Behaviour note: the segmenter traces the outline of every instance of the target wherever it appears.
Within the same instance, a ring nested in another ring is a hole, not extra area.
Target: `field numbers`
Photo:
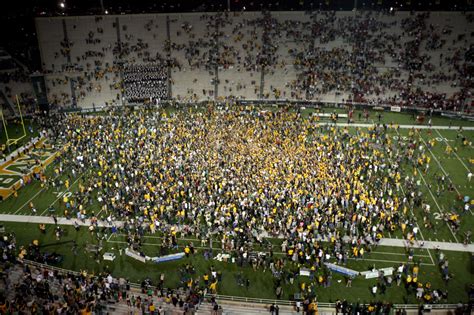
[[[451,140],[443,137],[437,137],[434,139],[438,142],[444,142],[442,141],[446,142],[450,141],[451,142],[455,140]]]
[[[53,195],[54,193],[57,197],[58,198],[65,197],[70,198],[72,195],[72,193],[68,191],[67,192],[63,192],[59,191],[60,192],[53,192]]]
[[[12,182],[13,180],[14,179],[10,177],[8,178],[0,178],[0,184],[8,184]]]

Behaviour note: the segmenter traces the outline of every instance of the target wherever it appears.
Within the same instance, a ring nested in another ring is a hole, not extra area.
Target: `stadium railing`
[[[217,300],[247,303],[262,304],[266,305],[273,304],[291,306],[295,306],[295,301],[255,298],[214,294],[206,294],[204,297],[208,299],[213,297]],[[39,268],[54,270],[64,274],[80,275],[80,272],[61,268],[24,259],[19,261],[22,263]],[[453,310],[457,308],[458,304],[424,304],[424,309],[441,310]],[[419,309],[421,305],[415,304],[394,304],[393,309],[401,309],[412,310]],[[335,303],[318,302],[318,307],[323,308],[335,308]],[[139,290],[141,289],[141,285],[136,283],[129,283],[130,287]]]

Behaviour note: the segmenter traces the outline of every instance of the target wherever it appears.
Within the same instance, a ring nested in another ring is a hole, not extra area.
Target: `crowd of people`
[[[149,65],[133,65],[125,66],[123,70],[123,78],[125,94],[124,98],[130,103],[136,103],[141,104],[146,103],[157,104],[167,99],[168,90],[167,69],[163,64],[155,64]]]
[[[300,294],[309,299],[313,299],[317,288],[331,287],[332,273],[324,264],[329,261],[345,266],[350,259],[364,259],[377,245],[379,240],[391,233],[401,232],[408,241],[408,246],[419,239],[419,230],[413,211],[428,204],[417,183],[417,175],[404,173],[403,168],[424,170],[429,161],[416,133],[411,132],[407,141],[386,136],[389,125],[380,125],[350,133],[348,129],[320,124],[315,116],[305,118],[298,112],[267,112],[248,107],[233,109],[216,109],[211,105],[204,111],[182,110],[170,115],[166,110],[140,110],[87,117],[75,116],[60,117],[53,125],[53,138],[69,144],[57,159],[55,173],[71,172],[65,183],[56,178],[44,179],[44,186],[67,187],[74,181],[79,181],[78,191],[62,200],[61,206],[54,210],[69,218],[79,220],[92,219],[91,231],[95,231],[97,221],[102,220],[112,228],[126,234],[128,245],[138,252],[143,252],[144,235],[160,232],[164,235],[159,255],[165,255],[178,249],[179,236],[201,239],[205,259],[215,257],[216,245],[238,265],[272,271],[276,296],[283,297],[282,286],[297,282]],[[408,293],[414,296],[422,289],[421,300],[429,303],[443,301],[443,289],[431,287],[429,278],[418,275],[423,267],[413,256],[413,251],[407,248],[407,253],[412,259],[392,276],[380,275],[377,285],[370,290],[376,299],[392,287],[404,284]],[[201,276],[186,272],[181,283],[197,290],[202,288]],[[219,292],[220,281],[216,270],[216,276],[207,275],[206,290],[213,293]],[[301,266],[311,269],[309,281],[299,281],[297,276]],[[440,258],[440,270],[448,282],[452,276],[445,261]],[[268,237],[282,238],[281,253],[275,254],[280,248],[266,241]],[[195,254],[195,245],[191,243],[181,247],[187,256]],[[249,279],[241,278],[238,282],[245,287]],[[347,278],[347,285],[351,286],[352,278]],[[428,212],[425,216],[430,221],[432,214]],[[119,220],[124,226],[115,226]]]
[[[18,68],[12,71],[4,70],[0,75],[0,92],[6,98],[0,97],[0,109],[2,109],[5,116],[6,117],[14,116],[17,112],[16,105],[17,107],[17,96],[22,105],[23,114],[29,114],[35,112],[36,103],[31,86],[26,89],[18,88],[18,84],[24,87],[29,81],[29,74],[22,69]]]
[[[85,315],[110,313],[109,305],[113,307],[117,304],[122,304],[125,312],[135,314],[147,314],[160,315],[170,310],[184,314],[192,314],[191,310],[195,310],[203,300],[198,294],[189,290],[181,291],[163,288],[162,283],[157,287],[151,287],[149,280],[145,280],[142,284],[141,292],[138,288],[131,288],[129,281],[123,278],[115,278],[108,272],[92,274],[86,271],[76,272],[50,268],[46,265],[38,266],[22,260],[27,258],[31,259],[31,251],[38,251],[39,248],[34,249],[30,247],[39,247],[37,241],[33,241],[28,249],[20,248],[18,254],[16,248],[16,236],[12,233],[5,233],[0,243],[0,280],[0,314],[80,314]],[[209,301],[215,305],[215,301]]]
[[[98,16],[87,26],[75,24],[69,25],[76,34],[74,39],[61,40],[50,64],[43,64],[48,84],[50,101],[57,109],[70,106],[74,101],[82,106],[92,107],[87,101],[108,105],[121,102],[121,97],[136,99],[138,84],[131,84],[120,74],[130,67],[141,68],[142,73],[155,72],[149,64],[163,64],[159,80],[140,80],[151,90],[167,91],[161,84],[169,66],[173,72],[195,76],[194,84],[199,81],[199,70],[207,70],[213,77],[213,84],[221,85],[223,93],[237,98],[260,97],[260,71],[264,72],[267,78],[265,91],[261,96],[265,99],[334,100],[334,94],[342,101],[417,107],[470,112],[469,105],[464,102],[472,96],[472,82],[467,51],[471,48],[469,34],[453,33],[451,22],[442,19],[434,20],[430,13],[415,13],[399,16],[385,12],[370,11],[349,15],[329,11],[302,12],[300,20],[296,16],[284,17],[269,12],[247,15],[241,12],[222,12],[215,14],[203,14],[190,20],[171,16],[170,25],[181,23],[169,42],[163,40],[158,51],[149,44],[166,31],[154,24],[154,19],[146,20],[141,34],[130,32],[128,22],[120,25],[123,39],[117,43],[105,35],[119,25],[105,26],[111,21]],[[202,90],[193,86],[179,87],[180,82],[171,77],[175,97],[179,96],[181,100],[209,98],[214,96],[214,89]],[[216,71],[229,72],[245,79],[231,78],[215,80]],[[466,19],[466,24],[472,23],[471,16],[459,13],[459,19]],[[151,93],[158,100],[168,96],[166,92]],[[72,63],[61,63],[68,55]],[[84,31],[82,40],[77,35]]]

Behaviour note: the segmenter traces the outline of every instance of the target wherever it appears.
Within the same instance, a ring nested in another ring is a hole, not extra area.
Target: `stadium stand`
[[[257,63],[257,59],[261,52],[262,47],[262,43],[261,39],[262,31],[255,22],[260,13],[246,13],[236,12],[225,16],[221,16],[222,23],[219,29],[219,95],[223,97],[233,97],[245,99],[258,99],[260,95],[261,76]]]
[[[299,53],[310,47],[313,40],[311,37],[311,14],[305,14],[303,15],[299,12],[274,12],[272,16],[268,37],[270,41],[270,46],[273,47],[273,60],[265,72],[265,87],[263,93],[264,98],[269,99],[306,99],[305,92],[297,89],[297,79],[298,69],[302,68],[297,64],[296,57]]]
[[[149,102],[156,103],[167,98],[167,71],[163,64],[142,64],[136,65],[125,66],[123,72],[124,81],[125,99],[130,103],[136,103],[141,104]]]
[[[210,55],[214,45],[212,37],[215,31],[215,22],[212,18],[212,14],[203,14],[185,13],[170,16],[170,30],[171,54],[176,60],[172,69],[172,73],[171,78],[173,86],[173,95],[179,100],[194,100],[213,99],[214,91],[214,87],[213,80],[215,76],[215,68],[212,64],[212,57],[215,61],[215,56]]]
[[[172,99],[198,101],[230,96],[243,99],[268,99],[310,100],[334,102],[355,102],[411,106],[460,111],[465,105],[462,100],[471,97],[472,80],[465,76],[465,47],[472,43],[469,27],[472,23],[472,15],[455,12],[418,13],[402,12],[390,13],[373,11],[351,12],[262,12],[154,14],[118,16],[38,18],[37,24],[44,68],[47,73],[70,68],[80,72],[75,80],[76,97],[79,107],[110,104],[121,99],[120,90],[125,89],[121,78],[122,64],[139,65],[157,61],[169,65]],[[49,93],[57,96],[66,92]],[[167,93],[160,92],[160,100]],[[48,84],[50,91],[56,87]],[[65,24],[66,33],[61,32]]]
[[[13,116],[18,114],[17,101],[16,97],[18,96],[18,99],[23,106],[24,104],[24,112],[27,113],[35,110],[35,100],[33,94],[33,89],[28,76],[25,71],[20,68],[16,68],[13,70],[3,72],[0,76],[0,102],[5,112],[5,116]]]

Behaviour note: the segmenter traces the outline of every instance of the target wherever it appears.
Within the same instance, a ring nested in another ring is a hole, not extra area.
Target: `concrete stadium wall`
[[[70,106],[74,93],[78,107],[89,107],[121,102],[120,71],[112,72],[113,66],[120,62],[143,63],[149,58],[167,58],[167,43],[169,39],[171,57],[179,66],[171,67],[170,78],[172,97],[181,100],[201,100],[214,99],[216,71],[213,67],[206,66],[215,45],[215,13],[184,13],[180,14],[149,14],[64,17],[42,17],[36,19],[37,34],[43,66],[46,76],[48,95],[55,101],[61,94],[65,106]],[[262,69],[258,64],[258,58],[262,55],[263,37],[261,23],[263,16],[261,12],[232,12],[225,19],[225,23],[219,26],[218,47],[218,56],[229,61],[227,65],[218,67],[218,96],[223,97],[235,96],[244,99],[283,99],[300,100],[305,99],[338,102],[352,98],[351,90],[335,89],[309,97],[298,87],[302,78],[302,69],[295,66],[298,54],[304,53],[311,49],[352,51],[352,47],[343,34],[333,39],[325,40],[312,36],[312,28],[319,23],[334,23],[343,27],[351,17],[367,18],[359,13],[340,11],[330,18],[320,14],[313,17],[305,12],[272,12],[272,27],[269,33],[269,44],[276,56],[274,64],[263,71],[265,85],[261,86]],[[436,73],[454,75],[454,67],[442,62],[443,58],[454,57],[455,51],[474,43],[470,35],[472,25],[461,12],[432,12],[426,22],[440,33],[450,29],[443,37],[446,43],[441,49],[430,50],[420,46],[420,52],[436,67]],[[399,36],[401,50],[406,42],[413,40],[415,34],[405,34],[399,24],[402,20],[410,17],[410,12],[398,12],[392,16],[373,11],[369,17],[385,26],[373,32],[372,37]],[[450,95],[459,91],[459,81],[448,81],[433,84],[416,77],[411,84],[424,90],[434,92],[442,92]],[[391,56],[392,49],[384,49],[383,63],[375,61],[372,65],[382,73],[391,69],[399,69],[401,80],[408,80],[408,73],[400,68],[400,63]],[[90,85],[69,84],[69,92],[67,86],[50,84],[54,80],[72,78],[74,82],[85,76],[85,72],[98,74],[85,81]],[[384,95],[399,99],[397,91],[383,90]],[[366,100],[377,99],[375,83],[373,92],[367,93]],[[120,41],[121,51],[128,50],[126,54],[114,53]],[[456,40],[461,33],[467,35],[464,41]],[[188,51],[197,46],[197,51],[190,57]],[[326,83],[320,80],[315,88],[321,87]],[[88,35],[98,43],[87,42]]]

